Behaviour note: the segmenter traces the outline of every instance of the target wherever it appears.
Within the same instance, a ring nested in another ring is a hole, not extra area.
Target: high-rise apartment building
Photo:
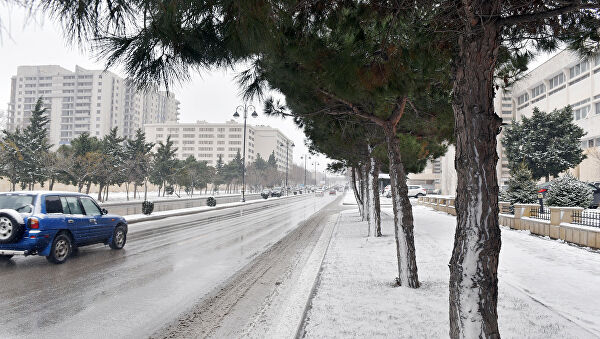
[[[37,100],[41,96],[50,119],[49,130],[50,141],[55,145],[69,144],[72,139],[85,132],[93,136],[100,137],[108,133],[111,128],[118,127],[119,133],[126,137],[133,135],[137,128],[142,128],[144,123],[153,123],[171,121],[176,121],[178,117],[178,100],[164,92],[139,92],[124,79],[111,72],[102,70],[88,70],[77,66],[74,72],[56,65],[41,65],[39,66],[19,66],[16,75],[11,78],[11,94],[7,112],[7,128],[12,129],[26,127]]]
[[[583,58],[575,53],[566,50],[559,53],[541,65],[532,70],[522,79],[508,89],[497,91],[494,103],[496,112],[502,119],[504,124],[510,124],[513,120],[519,121],[524,117],[531,117],[535,107],[542,111],[549,112],[555,109],[561,109],[569,105],[573,108],[573,121],[587,133],[582,139],[581,149],[587,154],[592,149],[600,146],[600,55],[589,58]],[[600,162],[592,157],[588,157],[579,165],[568,171],[582,181],[600,181]],[[454,194],[456,185],[456,173],[451,173],[454,169],[453,165],[454,149],[442,158],[442,194]],[[498,180],[500,186],[506,185],[510,177],[507,158],[500,141],[502,136],[502,131],[498,138],[498,153],[499,159],[497,169]]]
[[[169,135],[177,150],[177,158],[183,160],[192,155],[198,160],[203,161],[214,167],[220,154],[225,163],[231,161],[236,155],[238,151],[243,155],[243,124],[231,120],[224,123],[208,123],[204,121],[199,121],[195,123],[179,123],[145,124],[146,139],[153,142],[165,142]],[[257,126],[247,125],[246,136],[246,163],[254,162],[259,154],[266,161],[273,152],[280,171],[285,171],[286,165],[286,148],[287,146],[288,167],[292,165],[293,154],[292,141],[277,129],[266,126]]]

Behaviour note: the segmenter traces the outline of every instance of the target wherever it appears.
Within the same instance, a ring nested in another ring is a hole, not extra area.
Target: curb
[[[123,216],[125,219],[128,225],[149,221],[164,219],[172,217],[182,216],[201,213],[214,211],[237,207],[250,205],[272,201],[273,198],[269,199],[264,199],[248,201],[244,203],[241,202],[224,204],[219,206],[211,207],[204,206],[200,207],[196,207],[160,212],[164,214],[156,215],[141,216],[134,218],[136,219],[128,220],[128,216]],[[277,200],[282,199],[287,199],[295,197],[303,197],[308,195],[294,195],[290,196],[278,197]]]
[[[315,277],[309,293],[308,298],[305,305],[298,325],[296,331],[294,338],[303,338],[305,333],[304,333],[307,320],[307,316],[309,311],[312,307],[312,301],[315,295],[316,295],[317,289],[320,283],[323,267],[322,268],[323,262],[327,254],[337,228],[341,217],[341,213],[338,213],[329,238],[325,249],[322,256],[319,261],[319,269]]]

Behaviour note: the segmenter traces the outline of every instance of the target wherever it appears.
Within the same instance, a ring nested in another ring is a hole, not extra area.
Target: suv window
[[[77,197],[66,197],[66,201],[67,203],[71,214],[83,214],[83,212],[81,208]]]
[[[84,208],[86,216],[87,215],[101,215],[101,212],[97,205],[89,198],[81,198],[80,200]]]
[[[45,201],[46,209],[46,213],[51,214],[51,213],[55,213],[62,214],[63,212],[63,206],[62,206],[60,198],[57,196],[46,196]]]

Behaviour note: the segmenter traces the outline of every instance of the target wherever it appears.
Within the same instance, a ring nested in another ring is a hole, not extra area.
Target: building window
[[[196,136],[193,134],[183,134],[183,138],[193,138]]]
[[[564,73],[561,73],[557,75],[550,79],[549,78],[549,83],[550,89],[552,89],[558,86],[563,83],[564,83],[565,79]]]
[[[502,114],[505,115],[512,115],[512,111],[502,111]]]
[[[589,70],[589,64],[587,60],[586,60],[574,66],[569,69],[571,79]]]
[[[582,107],[575,110],[573,112],[575,120],[578,120],[586,118],[590,110],[590,106],[588,105],[589,106]]]
[[[504,104],[503,102],[502,107],[504,107],[511,108],[512,106],[512,104]]]
[[[519,96],[517,101],[519,105],[520,105],[528,101],[529,100],[529,96],[528,93],[525,93]]]
[[[598,103],[595,103],[595,114],[600,115],[600,102],[596,102]]]
[[[543,84],[541,84],[535,87],[531,90],[532,96],[532,98],[534,98],[541,94],[543,94],[545,91],[545,85]]]

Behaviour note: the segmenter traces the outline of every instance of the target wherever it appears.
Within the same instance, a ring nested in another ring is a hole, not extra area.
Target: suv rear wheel
[[[11,243],[15,242],[19,240],[23,234],[24,230],[24,225],[18,223],[13,217],[8,214],[4,213],[0,213],[0,244],[7,243]]]
[[[51,248],[50,255],[46,257],[49,262],[57,264],[61,264],[65,262],[72,253],[73,247],[71,237],[67,234],[63,233],[59,233],[54,239]]]

